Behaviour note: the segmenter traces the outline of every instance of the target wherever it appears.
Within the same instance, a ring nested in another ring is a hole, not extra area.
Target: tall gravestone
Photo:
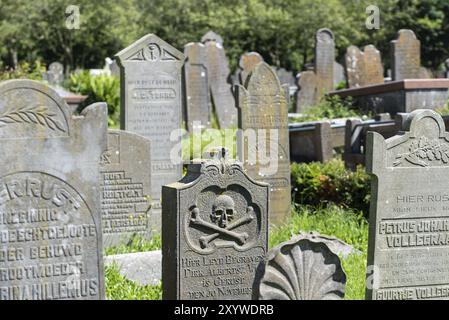
[[[391,45],[392,77],[393,81],[408,79],[418,79],[423,77],[423,71],[421,68],[421,52],[420,54],[421,47],[420,42],[412,30],[403,29],[398,32],[396,40],[391,41]]]
[[[315,38],[315,73],[317,77],[318,92],[321,98],[325,93],[332,91],[334,87],[334,73],[335,47],[334,36],[331,30],[324,28],[317,31]]]
[[[223,41],[221,37],[212,32],[208,32],[202,39],[202,41],[205,45],[206,49],[208,78],[211,96],[213,104],[218,120],[219,125],[221,129],[236,127],[237,121],[237,111],[235,107],[235,100],[232,91],[232,84],[230,78],[230,70],[228,60],[225,53],[223,45]]]
[[[186,102],[185,102],[187,117],[187,126],[189,131],[193,130],[195,124],[199,129],[208,128],[211,126],[211,111],[209,87],[206,63],[206,49],[203,43],[189,43],[184,48],[184,53],[186,57],[186,62],[184,67],[185,77],[184,76],[185,82]]]
[[[323,96],[334,89],[334,83],[335,79],[334,70],[339,68],[335,66],[335,47],[334,36],[331,30],[326,28],[318,30],[315,36],[315,61],[313,70],[308,69],[300,73],[297,77],[298,90],[296,94],[296,111],[297,113],[305,111],[307,108],[318,104]]]
[[[1,151],[0,206],[0,300],[94,299],[104,299],[103,255],[99,181],[99,158],[106,148],[107,116],[107,106],[102,103],[90,105],[79,115],[72,114],[69,107],[55,91],[41,83],[29,80],[13,80],[0,83],[0,147]]]
[[[284,221],[290,214],[291,197],[288,119],[288,85],[282,87],[275,73],[269,65],[263,62],[258,64],[250,76],[245,86],[236,86],[237,103],[239,110],[239,127],[243,132],[239,138],[239,156],[248,175],[255,180],[270,183],[270,222],[276,224]]]
[[[161,209],[160,204],[161,186],[180,179],[182,172],[182,164],[174,162],[170,157],[170,151],[180,144],[180,139],[170,139],[171,133],[175,130],[180,130],[182,123],[182,69],[184,62],[184,55],[180,52],[153,34],[148,34],[121,51],[115,56],[120,67],[121,85],[121,129],[134,132],[151,140],[151,176],[152,190],[151,194],[153,201],[152,209],[157,216]]]
[[[348,76],[348,83],[350,88],[353,88],[384,83],[384,70],[382,65],[380,52],[372,45],[367,45],[362,52],[357,46],[348,46],[345,58],[346,62],[346,68]]]
[[[446,131],[445,125],[440,115],[431,110],[415,110],[406,117],[402,125],[402,132],[386,140],[379,133],[369,132],[367,139],[367,169],[375,178],[372,183],[368,256],[367,285],[366,298],[381,300],[436,299],[449,299],[449,216],[449,181],[447,177],[449,173],[449,135]]]
[[[246,80],[257,64],[264,61],[263,57],[258,53],[256,52],[250,52],[244,54],[240,57],[239,64],[239,70],[238,75],[239,79],[239,83],[243,85],[246,83]]]
[[[100,172],[101,202],[103,229],[103,242],[105,247],[125,245],[136,236],[149,239],[153,233],[161,231],[160,221],[162,217],[151,214],[151,156],[150,141],[142,136],[130,132],[119,130],[108,130],[108,146],[106,151],[102,154]]]
[[[344,82],[344,83],[346,82],[346,78],[344,68],[340,63],[336,62],[334,62],[333,74],[334,80],[333,82],[334,86],[335,87],[341,83]]]
[[[222,300],[233,299],[252,299],[255,295],[253,289],[258,271],[257,266],[264,258],[267,251],[268,231],[269,189],[267,184],[254,181],[245,174],[240,163],[227,159],[226,151],[220,150],[205,160],[194,161],[189,165],[187,174],[181,181],[163,187],[163,225],[162,242],[163,248],[162,273],[163,299]]]

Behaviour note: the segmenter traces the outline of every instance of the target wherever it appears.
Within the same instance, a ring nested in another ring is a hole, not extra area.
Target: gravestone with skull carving
[[[162,269],[163,299],[221,300],[228,299],[254,299],[253,287],[259,263],[263,260],[267,252],[269,196],[269,184],[254,181],[245,174],[240,163],[227,158],[227,150],[219,147],[206,156],[210,159],[195,160],[189,165],[186,176],[178,182],[162,187],[162,234],[163,254]]]

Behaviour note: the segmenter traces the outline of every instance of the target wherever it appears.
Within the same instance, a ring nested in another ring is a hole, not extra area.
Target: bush
[[[87,95],[88,97],[80,107],[80,111],[85,107],[96,102],[106,102],[108,106],[108,111],[109,117],[108,121],[110,127],[118,127],[119,123],[120,105],[120,82],[118,78],[114,76],[104,75],[93,76],[89,74],[88,69],[80,72],[75,73],[70,76],[68,88],[71,91],[83,95]]]
[[[45,66],[40,63],[40,61],[36,61],[32,64],[25,62],[20,63],[17,68],[13,69],[6,69],[0,72],[0,81],[15,79],[25,79],[38,80],[42,80],[42,75],[46,70]]]
[[[296,203],[300,205],[311,205],[316,206],[328,203],[334,203],[339,206],[363,211],[368,217],[370,196],[370,178],[362,166],[358,166],[355,172],[345,169],[342,159],[334,159],[325,164],[317,162],[309,163],[293,163],[291,166],[291,180],[293,192],[293,198]]]

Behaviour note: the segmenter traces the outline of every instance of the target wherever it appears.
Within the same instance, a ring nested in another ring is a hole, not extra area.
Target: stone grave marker
[[[151,215],[151,156],[150,141],[142,136],[126,131],[110,129],[108,133],[108,149],[102,154],[100,172],[101,202],[103,229],[103,242],[105,247],[125,245],[137,235],[147,239],[151,238],[153,231],[160,232],[160,216]]]
[[[345,55],[349,87],[353,88],[384,83],[383,68],[380,53],[373,45],[364,46],[364,50],[362,52],[357,46],[351,46],[347,48],[346,57]]]
[[[244,132],[239,138],[239,158],[249,176],[255,180],[270,183],[270,222],[276,224],[284,221],[290,214],[291,196],[290,173],[290,162],[287,102],[289,98],[288,91],[288,85],[282,86],[272,68],[267,64],[263,62],[257,65],[248,80],[246,86],[236,86],[237,103],[239,110],[239,128]]]
[[[449,171],[449,138],[442,117],[432,110],[418,109],[407,115],[402,125],[402,131],[386,140],[378,133],[368,131],[367,140],[367,172],[376,177],[372,181],[368,259],[367,285],[366,294],[367,299],[383,300],[436,299],[449,299],[449,219],[449,182],[447,178]]]
[[[344,68],[340,63],[334,61],[333,78],[334,76],[334,87],[336,87],[338,85],[342,82],[346,82],[346,80]]]
[[[445,62],[446,74],[446,78],[449,78],[449,57]]]
[[[162,271],[163,299],[224,300],[251,299],[255,297],[253,290],[255,278],[258,274],[257,267],[267,254],[269,195],[269,184],[254,181],[245,174],[240,163],[228,159],[225,149],[214,153],[209,159],[194,161],[189,165],[187,175],[178,182],[163,187],[163,196]]]
[[[42,83],[30,80],[11,80],[0,83],[0,148],[2,153],[0,183],[0,300],[104,299],[103,253],[99,181],[99,158],[106,148],[107,118],[107,106],[103,103],[96,103],[85,108],[80,115],[73,114],[70,108],[54,90]]]
[[[218,37],[208,37],[204,36],[202,40],[206,48],[208,78],[212,102],[218,119],[219,125],[221,129],[236,127],[237,123],[237,113],[234,96],[232,92],[232,83],[231,81],[229,64],[222,43],[222,39]]]
[[[308,233],[297,236],[288,241],[284,242],[270,250],[263,264],[262,273],[261,278],[256,280],[258,287],[259,300],[342,300],[345,294],[346,276],[342,267],[339,257],[335,251],[331,249],[331,245],[330,241],[340,241],[337,239],[328,237],[313,233]]]
[[[170,136],[173,131],[182,128],[182,108],[183,101],[181,73],[184,62],[184,55],[164,41],[152,34],[148,34],[121,51],[115,56],[120,67],[121,83],[121,129],[134,132],[151,140],[151,159],[152,163],[151,174],[152,191],[151,196],[153,200],[152,209],[156,216],[161,209],[160,202],[161,186],[179,180],[182,173],[182,164],[173,162],[170,156],[170,151],[180,144],[180,138],[171,140]]]
[[[323,28],[317,31],[315,39],[315,73],[317,77],[318,91],[320,97],[326,93],[332,91],[334,87],[334,73],[333,75],[335,56],[335,48],[334,35],[330,29]]]
[[[52,86],[62,86],[62,84],[64,80],[64,66],[59,62],[54,62],[49,65],[47,75],[47,79],[48,83]]]
[[[201,42],[204,43],[211,41],[218,43],[222,45],[223,43],[223,38],[219,35],[213,31],[209,31],[201,38]]]
[[[186,106],[187,120],[187,128],[191,133],[195,124],[199,129],[210,128],[211,124],[211,111],[209,86],[207,73],[206,60],[206,50],[204,44],[200,43],[189,43],[184,48],[184,53],[187,59],[184,67],[185,77]]]
[[[396,40],[391,41],[392,80],[417,79],[421,78],[422,74],[421,67],[421,63],[420,42],[412,30],[402,29],[398,32]]]
[[[239,70],[238,74],[239,82],[240,84],[244,85],[249,75],[254,69],[257,64],[264,61],[263,57],[258,53],[256,52],[250,52],[244,54],[240,57],[239,64]]]

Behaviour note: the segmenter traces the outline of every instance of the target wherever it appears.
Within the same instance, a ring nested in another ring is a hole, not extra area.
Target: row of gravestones
[[[0,253],[0,298],[5,299],[103,298],[104,292],[102,249],[104,230],[106,246],[116,240],[113,230],[128,233],[147,232],[151,204],[157,213],[161,186],[165,185],[162,198],[163,281],[165,298],[235,298],[254,297],[258,290],[273,298],[277,293],[272,278],[289,262],[279,263],[287,249],[279,250],[283,254],[267,253],[268,221],[284,221],[290,210],[290,182],[286,102],[289,97],[271,67],[264,63],[257,64],[243,87],[236,88],[241,129],[277,129],[279,135],[268,143],[277,147],[278,170],[271,176],[261,175],[262,169],[259,162],[249,163],[245,158],[257,151],[249,148],[254,141],[242,140],[244,167],[227,159],[224,152],[212,154],[212,159],[193,162],[180,182],[181,164],[174,165],[168,155],[173,147],[169,137],[172,130],[179,129],[182,100],[181,81],[182,55],[154,35],[148,35],[118,54],[121,69],[122,115],[125,129],[151,137],[151,148],[147,139],[134,137],[134,133],[107,130],[107,107],[101,103],[90,106],[76,116],[53,90],[33,81],[7,81],[0,86],[0,134],[4,156],[2,161],[0,239],[2,246]],[[446,233],[444,181],[444,168],[449,159],[445,129],[440,117],[431,111],[416,111],[406,123],[408,134],[401,135],[386,143],[377,142],[376,152],[368,153],[376,166],[368,166],[378,177],[374,186],[371,239],[370,258],[388,279],[396,273],[394,259],[404,264],[412,253],[401,254],[411,247],[421,249],[422,265],[429,259],[436,265],[445,257]],[[291,250],[290,259],[299,265],[288,276],[294,278],[308,260],[301,264],[299,254],[305,250],[297,243],[282,244]],[[440,285],[418,293],[431,295],[444,290],[445,272],[437,270],[442,276],[434,281]],[[393,287],[381,277],[380,284],[390,289],[375,293],[375,298],[386,298]],[[416,174],[408,194],[404,178],[411,179]],[[424,270],[419,268],[410,272],[416,276]],[[415,187],[425,186],[421,193]],[[320,251],[317,259],[325,259]]]
[[[118,240],[111,230],[129,233],[147,232],[147,216],[151,199],[148,194],[151,178],[151,169],[148,165],[151,154],[149,140],[130,132],[107,129],[107,106],[103,102],[90,105],[77,115],[54,90],[38,82],[27,80],[12,80],[0,84],[0,136],[3,155],[0,188],[1,199],[0,224],[0,300],[40,299],[104,299],[103,246]],[[267,255],[269,214],[272,201],[275,205],[279,199],[271,200],[271,193],[276,195],[278,186],[256,181],[249,177],[239,162],[229,160],[223,148],[210,153],[210,159],[194,161],[189,165],[187,173],[181,181],[163,187],[162,207],[163,213],[163,278],[165,298],[254,298],[257,291],[261,298],[272,298],[278,295],[270,279],[279,267],[288,268],[285,264],[277,265],[277,257],[286,250],[292,252],[292,262],[298,251],[304,252],[306,262],[313,258],[327,269],[327,274],[316,273],[316,277],[326,279],[328,274],[338,268],[340,277],[322,294],[327,297],[342,296],[345,278],[337,255],[325,245],[326,239],[316,235],[304,235],[284,244],[285,249],[275,249]],[[260,64],[256,68],[249,84],[241,94],[264,108],[278,107],[276,100],[284,95],[272,69],[267,64]],[[291,277],[304,273],[299,264]],[[304,297],[304,290],[295,292],[293,298]],[[258,89],[262,89],[264,100],[258,101]],[[289,197],[289,190],[285,193],[276,197]],[[254,290],[256,280],[261,289]],[[276,93],[266,86],[275,86]]]

